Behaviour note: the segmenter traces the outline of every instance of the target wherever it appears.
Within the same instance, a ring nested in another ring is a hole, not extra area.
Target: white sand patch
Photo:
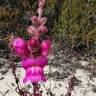
[[[78,80],[82,81],[79,85],[74,87],[74,91],[72,92],[72,96],[96,96],[96,93],[92,91],[92,85],[96,86],[96,80],[95,76],[91,81],[89,77],[90,73],[87,72],[81,69],[77,69],[75,75],[76,76]],[[41,84],[41,90],[43,90],[43,96],[51,96],[46,94],[49,89],[50,89],[55,96],[65,96],[67,92],[68,88],[68,79],[66,78],[60,81],[56,81],[52,79],[50,81],[50,77],[49,80],[45,81],[47,82]],[[0,77],[4,77],[4,79],[2,80],[0,80],[0,91],[4,94],[7,90],[11,90],[5,95],[8,96],[19,96],[15,91],[16,85],[15,82],[14,77],[11,72],[11,70],[9,70],[9,72],[7,74],[3,76],[0,73]],[[22,68],[18,68],[16,73],[20,80],[22,81],[22,80],[24,76],[24,70]],[[46,73],[50,72],[49,67],[48,65],[46,68],[45,66],[45,72],[46,70],[45,74]],[[26,87],[28,84],[25,85],[21,82],[21,88]],[[56,69],[57,68],[52,68],[52,72],[58,70],[58,68]],[[32,94],[32,88],[31,88],[29,90]],[[11,86],[13,85],[10,83],[14,83],[15,85],[15,86]],[[1,93],[0,96],[2,96]]]

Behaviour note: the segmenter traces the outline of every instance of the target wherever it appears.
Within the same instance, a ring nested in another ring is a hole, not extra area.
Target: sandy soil
[[[94,77],[93,76],[90,80],[90,73],[86,71],[83,69],[76,69],[75,74],[75,75],[77,79],[77,83],[75,87],[74,86],[74,91],[72,91],[72,96],[96,96],[96,78]],[[52,96],[62,96],[66,96],[66,94],[68,90],[68,78],[66,78],[59,80],[60,79],[56,80],[55,79],[51,77],[51,78],[48,79],[47,82],[39,84],[41,85],[41,90],[43,90],[43,96],[51,96],[50,93],[49,95],[47,94],[48,90],[52,90],[50,91],[54,94]],[[14,77],[11,72],[11,70],[10,70],[4,75],[0,74],[0,78],[3,80],[0,80],[0,96],[19,96],[16,92],[15,90],[16,86],[14,79]],[[16,72],[17,72],[17,76],[19,77],[21,81],[20,80],[21,84],[21,88],[23,88],[23,87],[28,90],[32,93],[32,87],[28,88],[29,84],[31,87],[30,81],[29,83],[25,85],[22,83],[22,79],[24,74],[24,70],[22,68],[18,68]],[[46,68],[45,66],[45,71],[46,75],[48,73],[50,73],[50,69],[49,71],[50,67],[48,66]],[[57,68],[52,67],[51,72],[59,71],[61,71]]]

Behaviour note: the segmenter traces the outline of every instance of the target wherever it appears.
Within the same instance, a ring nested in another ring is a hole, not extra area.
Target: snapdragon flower
[[[26,42],[21,38],[17,38],[12,41],[13,47],[13,48],[15,51],[16,55],[22,58],[25,57],[29,56],[30,53]]]
[[[30,39],[25,41],[24,39],[20,38],[14,38],[12,42],[12,45],[16,55],[21,58],[21,64],[25,71],[25,75],[23,81],[25,84],[27,81],[31,81],[33,83],[37,83],[43,81],[45,82],[46,80],[46,78],[44,74],[44,68],[48,63],[48,59],[47,55],[48,56],[51,45],[51,41],[48,39],[41,41],[40,38],[41,34],[46,33],[48,32],[48,28],[45,25],[47,21],[47,18],[46,17],[42,17],[43,13],[43,9],[45,4],[45,0],[39,0],[38,5],[39,6],[38,11],[38,16],[33,16],[30,18],[32,22],[32,25],[31,25],[27,27],[27,31],[28,33],[31,37]]]

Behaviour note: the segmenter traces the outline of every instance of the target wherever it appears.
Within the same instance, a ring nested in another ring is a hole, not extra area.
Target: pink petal
[[[24,47],[25,45],[25,41],[21,38],[17,38],[13,40],[13,46],[18,47]]]
[[[40,56],[36,58],[37,64],[41,67],[43,67],[48,64],[48,59],[46,57]]]
[[[40,56],[36,58],[27,58],[22,60],[22,63],[21,63],[24,69],[27,69],[28,67],[37,66],[44,67],[47,63],[48,65],[48,59],[42,56]]]
[[[27,69],[27,68],[35,65],[36,64],[36,60],[33,58],[27,58],[21,61],[23,62],[21,63],[23,68]]]
[[[43,50],[42,52],[42,56],[47,57],[49,53],[49,50]]]
[[[26,42],[21,38],[17,38],[15,39],[14,39],[13,43],[13,47],[17,56],[22,57],[30,56],[29,55],[30,53]]]
[[[46,80],[43,69],[39,67],[38,68],[38,69],[35,67],[31,68],[28,68],[26,71],[26,75],[24,79],[23,80],[24,84],[25,83],[28,81],[35,82],[36,83],[37,81],[37,83],[41,81],[44,81],[45,83]],[[42,72],[39,71],[43,70],[42,71]]]
[[[30,77],[28,77],[28,81],[29,80],[34,83],[38,83],[38,82],[42,81],[42,76],[40,75],[33,75]]]
[[[43,81],[42,78],[42,76],[40,75],[30,75],[32,76],[27,76],[23,79],[23,83],[28,83],[26,82],[31,81],[33,83],[39,83],[37,82]]]
[[[29,67],[26,69],[26,73],[27,77],[29,75],[34,75],[43,74],[44,72],[43,68],[34,66],[35,67]]]

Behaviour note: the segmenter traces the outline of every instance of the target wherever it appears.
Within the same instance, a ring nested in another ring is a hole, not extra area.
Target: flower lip
[[[35,82],[46,81],[46,78],[45,77],[43,68],[39,67],[31,67],[33,68],[28,68],[26,71],[26,75],[24,79],[23,80],[24,84],[25,83],[28,81]]]
[[[35,66],[43,67],[48,63],[48,59],[42,56],[35,58],[27,58],[23,60],[22,59],[22,64],[23,68],[27,69],[29,67],[34,67],[32,66],[37,67]]]
[[[23,83],[25,83],[29,81],[33,82],[31,83],[36,83],[44,81],[45,82],[47,80],[46,77],[39,74],[40,75],[32,75],[32,73],[30,77],[30,75],[25,77],[23,80]]]

